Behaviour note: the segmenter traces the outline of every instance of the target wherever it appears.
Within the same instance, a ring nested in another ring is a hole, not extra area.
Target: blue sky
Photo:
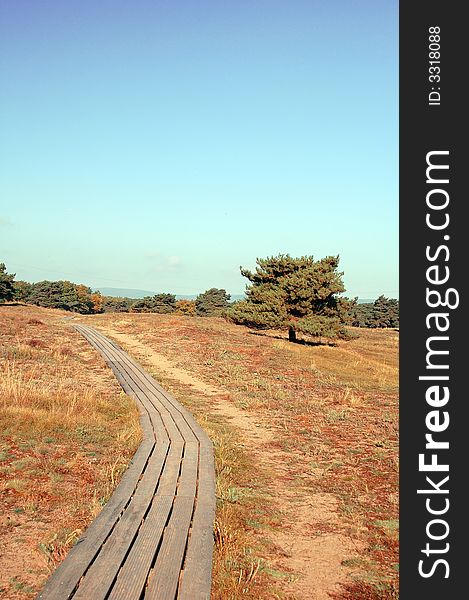
[[[256,258],[286,253],[319,257],[339,254],[348,295],[364,298],[398,297],[398,2],[387,0],[236,0],[81,0],[75,3],[56,0],[2,0],[0,10],[0,261],[21,280],[68,279],[95,287],[127,287],[184,294],[197,293],[211,287],[223,287],[232,294],[243,293],[246,281],[239,273],[239,266],[253,267]]]

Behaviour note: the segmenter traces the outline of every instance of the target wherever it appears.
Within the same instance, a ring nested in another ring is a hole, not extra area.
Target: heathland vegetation
[[[232,302],[226,291],[213,287],[192,300],[176,300],[175,294],[159,294],[138,300],[106,297],[71,282],[22,283],[0,266],[1,425],[0,486],[3,520],[0,524],[1,577],[0,588],[6,598],[33,598],[48,573],[60,562],[77,537],[105,503],[140,440],[137,411],[93,350],[68,324],[71,317],[101,330],[134,356],[193,413],[215,443],[217,502],[212,600],[310,599],[312,589],[317,597],[338,600],[393,600],[397,598],[398,558],[398,380],[396,314],[397,302],[381,297],[360,314],[360,304],[342,298],[342,278],[336,257],[319,260],[281,256],[258,260],[256,271],[241,270],[250,282],[244,301]],[[306,343],[292,345],[291,327]],[[335,343],[318,344],[318,336]],[[352,313],[361,330],[351,326]]]
[[[7,599],[33,598],[42,582],[61,561],[81,532],[99,512],[112,493],[141,439],[138,410],[131,399],[124,394],[104,363],[64,319],[68,313],[55,309],[4,304],[0,307],[0,597]]]
[[[215,444],[217,475],[217,504],[213,600],[290,598],[309,600],[313,589],[317,598],[340,600],[394,600],[397,596],[398,556],[398,450],[397,355],[398,333],[393,329],[366,329],[350,340],[336,340],[336,346],[289,343],[287,330],[255,330],[215,317],[187,317],[175,314],[126,314],[85,315],[81,320],[107,334],[132,354],[196,416]]]

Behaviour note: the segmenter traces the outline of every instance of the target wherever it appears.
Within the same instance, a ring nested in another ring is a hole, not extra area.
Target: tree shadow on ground
[[[248,331],[249,334],[263,337],[267,337],[273,339],[277,339],[294,344],[296,344],[313,347],[322,346],[329,346],[334,347],[338,345],[334,342],[321,340],[317,341],[307,340],[302,339],[290,340],[285,336],[259,332],[257,331]]]

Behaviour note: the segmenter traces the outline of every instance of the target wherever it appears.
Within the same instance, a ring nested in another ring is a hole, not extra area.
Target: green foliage
[[[296,331],[315,337],[338,338],[347,339],[348,337],[347,331],[342,320],[338,317],[315,315],[310,315],[299,320],[296,324]]]
[[[8,274],[6,270],[6,266],[4,263],[0,263],[0,302],[8,301],[14,299],[14,282],[15,274]]]
[[[153,296],[148,296],[133,303],[131,307],[131,312],[149,312],[166,314],[174,312],[176,309],[176,299],[175,295],[167,293],[160,294],[157,294]]]
[[[28,303],[50,308],[54,308],[86,314],[106,312],[144,312],[171,313],[176,310],[176,299],[174,294],[159,294],[138,300],[132,298],[103,296],[98,292],[94,292],[87,286],[66,281],[44,281],[33,283],[19,281],[13,283],[14,291],[14,298]],[[13,279],[13,276],[6,276]]]
[[[257,266],[254,272],[241,268],[242,275],[248,278],[251,283],[246,290],[247,299],[236,303],[227,312],[227,317],[235,322],[259,329],[289,328],[290,339],[295,340],[297,331],[314,337],[345,338],[347,334],[344,326],[347,321],[349,312],[356,301],[337,297],[345,290],[342,280],[343,273],[338,272],[339,257],[330,256],[316,261],[311,255],[293,259],[290,255],[280,255],[257,260]]]
[[[103,312],[129,312],[131,307],[135,303],[135,299],[127,297],[121,297],[103,296],[103,302],[102,304]]]
[[[388,327],[399,328],[399,301],[395,299],[389,299],[382,295],[372,303],[368,303],[358,304],[351,309],[350,313],[351,323],[353,326],[370,328],[384,328]]]
[[[83,314],[90,314],[94,312],[94,303],[92,297],[92,292],[90,288],[84,285],[76,284],[66,280],[52,281],[43,281],[31,284],[31,289],[25,301],[43,307],[56,308],[68,311],[77,312]]]
[[[399,303],[397,299],[389,299],[382,295],[374,302],[373,309],[373,317],[377,327],[399,327]]]
[[[27,302],[32,290],[32,284],[25,281],[20,280],[14,282],[14,299],[21,302]]]
[[[226,293],[225,289],[211,288],[198,295],[195,301],[196,313],[199,316],[220,316],[227,307],[230,299],[230,295]]]
[[[15,298],[27,303],[49,308],[55,308],[85,314],[91,314],[97,312],[101,312],[102,296],[98,293],[93,294],[90,288],[84,285],[62,280],[58,281],[45,281],[30,283],[22,281],[15,282]]]

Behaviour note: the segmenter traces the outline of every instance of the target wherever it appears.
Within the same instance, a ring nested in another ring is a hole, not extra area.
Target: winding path
[[[213,544],[213,525],[215,509],[215,483],[213,449],[211,441],[189,412],[166,391],[135,361],[114,342],[92,328],[76,324],[75,328],[101,353],[126,393],[135,399],[141,411],[141,421],[144,437],[120,483],[107,504],[70,551],[66,558],[47,581],[36,600],[208,600],[210,596]]]

